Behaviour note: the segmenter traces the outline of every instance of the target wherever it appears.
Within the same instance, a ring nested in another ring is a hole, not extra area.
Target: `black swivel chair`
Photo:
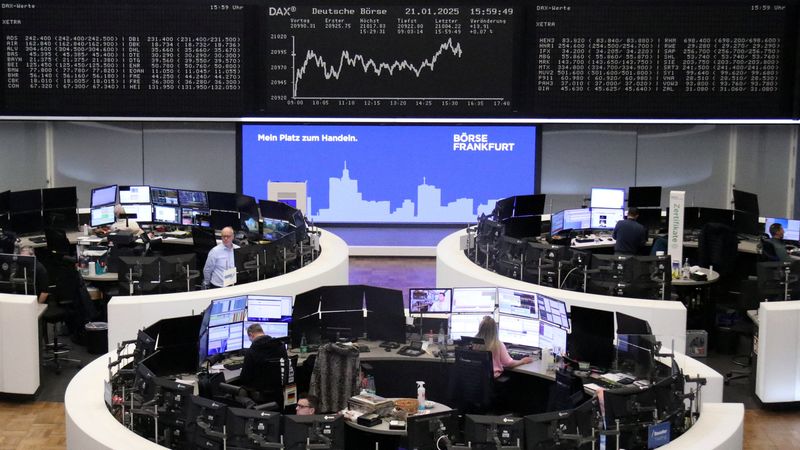
[[[72,247],[71,246],[64,230],[60,229],[48,228],[44,230],[45,234],[47,248],[52,254],[65,256],[70,255]]]
[[[526,248],[526,242],[522,240],[506,236],[500,237],[496,256],[494,269],[498,274],[517,279],[522,279],[524,264],[524,256]]]
[[[58,341],[59,335],[59,324],[66,323],[72,333],[76,333],[77,313],[79,299],[75,299],[82,286],[79,274],[70,260],[66,258],[57,265],[57,280],[54,291],[48,296],[47,308],[40,317],[45,327],[45,341],[47,337],[47,325],[53,324],[53,341],[45,344],[45,354],[42,365],[51,364],[55,367],[56,373],[61,373],[62,363],[68,362],[77,364],[79,368],[82,367],[82,361],[61,356],[71,351],[69,347]]]
[[[771,239],[761,236],[759,245],[760,243],[759,261],[777,261],[779,260],[774,244]]]
[[[494,394],[493,387],[494,379],[492,355],[490,351],[483,351],[463,349],[456,349],[455,356],[455,366],[452,373],[449,389],[449,396],[454,407],[464,414],[485,414],[493,409]]]
[[[707,268],[713,266],[713,270],[719,274],[719,280],[711,286],[711,297],[699,312],[701,317],[702,328],[707,330],[711,336],[712,341],[716,343],[717,337],[715,319],[717,305],[735,305],[737,301],[739,276],[737,264],[738,240],[735,229],[727,225],[719,223],[707,223],[701,229],[698,239],[698,260],[700,266]]]

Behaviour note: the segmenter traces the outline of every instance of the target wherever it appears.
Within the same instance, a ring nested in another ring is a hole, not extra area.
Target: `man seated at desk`
[[[235,283],[235,268],[234,250],[240,247],[233,243],[234,231],[231,227],[224,227],[221,232],[222,243],[218,244],[209,251],[203,272],[204,278],[203,284],[207,287],[221,287]],[[226,277],[228,281],[226,284]]]
[[[288,358],[287,352],[284,344],[280,341],[276,340],[265,334],[260,324],[256,323],[250,325],[247,329],[247,335],[251,342],[251,346],[246,350],[241,372],[238,381],[239,385],[248,389],[248,391],[262,391],[274,389],[274,386],[268,386],[269,382],[269,377],[266,371],[268,366],[268,362],[283,358]]]
[[[637,255],[641,253],[647,241],[647,229],[637,221],[639,214],[637,207],[629,207],[627,218],[623,220],[618,221],[614,229],[612,236],[616,241],[614,246],[615,254],[626,255]]]
[[[772,238],[767,240],[767,242],[771,243],[774,250],[774,256],[777,261],[790,261],[791,257],[788,253],[784,240],[783,240],[785,231],[780,223],[776,222],[770,225],[769,232]]]

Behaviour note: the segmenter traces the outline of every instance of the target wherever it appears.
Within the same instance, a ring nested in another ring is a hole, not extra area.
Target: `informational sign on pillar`
[[[670,191],[669,202],[668,231],[668,253],[670,256],[671,261],[672,279],[680,278],[681,265],[683,257],[682,253],[683,249],[684,211],[685,191]]]

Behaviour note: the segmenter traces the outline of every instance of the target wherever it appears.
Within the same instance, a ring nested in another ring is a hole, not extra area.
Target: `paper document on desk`
[[[619,373],[608,373],[600,375],[600,378],[607,381],[616,383],[623,379],[623,378],[627,378],[627,376],[623,374]]]

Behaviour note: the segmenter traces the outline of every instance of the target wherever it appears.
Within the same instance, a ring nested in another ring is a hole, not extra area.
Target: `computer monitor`
[[[531,347],[539,347],[539,320],[501,313],[498,319],[498,338],[503,342],[507,344],[513,344]]]
[[[570,329],[570,321],[568,316],[566,302],[546,296],[541,294],[537,294],[538,313],[541,320],[566,330]]]
[[[180,207],[204,209],[208,209],[208,202],[207,195],[205,191],[184,190],[178,189],[178,199]]]
[[[701,226],[708,223],[718,223],[734,227],[733,216],[734,210],[713,208],[699,208],[699,222]]]
[[[42,223],[44,228],[50,228],[68,230],[77,230],[78,226],[78,215],[75,207],[69,208],[45,210],[42,213]]]
[[[565,215],[564,211],[560,211],[551,215],[551,226],[550,231],[551,237],[558,234],[565,229],[564,226],[564,215]]]
[[[536,194],[532,195],[520,195],[515,197],[514,216],[521,216],[540,215],[544,213],[544,209],[546,196],[545,194]]]
[[[684,230],[696,230],[701,228],[700,213],[701,208],[697,207],[684,207]],[[669,218],[669,209],[667,209],[668,215]]]
[[[770,235],[769,230],[770,226],[774,223],[777,223],[781,224],[784,231],[784,240],[795,241],[800,241],[800,220],[797,220],[785,218],[773,218],[767,217],[764,226],[764,233]]]
[[[208,327],[245,321],[247,311],[247,295],[233,297],[223,298],[212,300],[209,309],[209,316]]]
[[[251,409],[228,407],[226,426],[227,447],[232,448],[260,448],[264,443],[281,444],[281,414],[277,412],[263,411]]]
[[[757,278],[757,285],[759,300],[775,301],[790,300],[800,300],[800,260],[793,260],[791,261],[774,261],[758,262],[756,266]]]
[[[572,305],[570,309],[569,317],[571,322],[571,332],[579,331],[602,339],[613,340],[615,335],[614,322],[614,312],[588,308]]]
[[[536,306],[537,304],[537,298],[535,293],[526,291],[504,288],[498,288],[498,310],[500,314],[509,314],[530,319],[537,319],[538,317]]]
[[[634,375],[633,376],[638,379],[652,379],[656,366],[655,358],[656,346],[656,341],[654,336],[650,334],[619,334],[617,340],[615,365],[618,372]]]
[[[267,218],[285,221],[290,221],[291,218],[296,208],[293,207],[283,202],[266,200],[259,200],[258,205],[262,218]]]
[[[470,337],[474,336],[478,333],[480,324],[486,314],[451,314],[449,320],[449,335],[451,340],[459,340],[463,337]]]
[[[759,213],[758,197],[757,194],[739,190],[733,188],[733,193],[734,209],[746,212],[758,217]]]
[[[151,203],[151,197],[150,186],[144,185],[131,185],[129,186],[119,186],[119,196],[120,204],[147,204]]]
[[[498,445],[503,448],[522,448],[524,444],[524,420],[522,417],[477,415],[467,414],[465,418],[464,440],[471,443],[473,448],[492,449],[499,449]]]
[[[560,448],[588,450],[592,448],[592,430],[602,428],[599,422],[599,415],[600,407],[597,397],[593,397],[574,409],[524,416],[526,443],[525,448],[531,450],[540,450]]]
[[[36,258],[33,256],[26,256],[11,254],[0,253],[0,292],[16,294],[20,294],[35,295]]]
[[[195,427],[189,426],[188,429],[194,429],[194,448],[214,448],[222,446],[222,440],[221,436],[225,436],[225,429],[227,413],[227,405],[221,402],[193,395],[191,398],[191,405],[192,411],[188,417],[194,417]]]
[[[294,226],[289,222],[277,219],[267,218],[266,217],[261,219],[262,227],[262,235],[265,240],[271,241],[276,240],[290,233],[294,230]]]
[[[92,208],[102,206],[115,204],[117,199],[117,193],[118,185],[111,185],[103,187],[91,189],[91,201],[90,205]]]
[[[207,193],[208,207],[213,210],[237,212],[237,194],[233,193],[209,191]]]
[[[291,319],[293,298],[289,296],[259,295],[247,295],[247,320],[252,321],[257,321],[280,320],[287,318]]]
[[[4,214],[8,212],[10,208],[10,199],[11,191],[7,190],[0,193],[0,214]]]
[[[90,211],[90,227],[96,227],[113,224],[116,220],[115,213],[115,204],[107,205],[106,206],[92,207]]]
[[[157,187],[151,187],[150,190],[151,202],[155,205],[160,205],[171,206],[175,207],[179,206],[178,193],[177,189]]]
[[[241,229],[241,223],[239,219],[239,213],[235,212],[213,210],[212,208],[210,221],[211,227],[216,230],[220,230],[226,227],[230,227],[237,231]]]
[[[120,286],[125,289],[129,289],[133,283],[133,294],[153,291],[159,287],[160,276],[159,263],[158,257],[146,256],[120,256],[118,265]]]
[[[412,314],[437,313],[448,313],[451,311],[452,297],[452,289],[422,288],[413,288],[409,290],[409,312]]]
[[[243,322],[237,322],[224,325],[212,326],[208,327],[208,337],[207,356],[218,354],[241,350],[243,347],[244,333]]]
[[[493,313],[495,309],[497,294],[497,289],[493,287],[484,287],[480,288],[457,288],[453,289],[452,299],[452,306],[451,311],[454,313]]]
[[[457,411],[452,410],[443,412],[411,416],[407,417],[407,428],[408,448],[416,450],[435,450],[445,447],[439,445],[444,438],[451,443],[456,442],[459,428]]]
[[[662,210],[657,208],[651,209],[638,209],[638,216],[636,220],[638,222],[648,230],[654,232],[661,228],[663,228],[662,225],[665,221],[662,215]]]
[[[627,204],[628,208],[633,207],[641,208],[656,207],[660,207],[662,188],[661,186],[637,186],[633,187],[629,187]]]
[[[336,414],[327,414],[323,415],[309,415],[305,416],[295,415],[284,415],[284,440],[285,450],[304,450],[308,448],[306,444],[322,444],[327,445],[329,450],[345,450],[344,435],[344,425],[343,416]]]
[[[153,222],[159,223],[172,224],[181,224],[181,218],[179,208],[175,206],[168,206],[164,205],[154,204],[153,209]]]
[[[19,234],[32,234],[41,232],[44,229],[41,210],[34,210],[34,211],[11,213],[10,216],[10,229]]]
[[[41,189],[32,189],[34,190],[15,191],[10,192],[8,201],[9,211],[12,213],[18,212],[35,211],[33,210],[40,211],[42,208],[42,196]]]
[[[605,208],[601,208],[591,207],[591,221],[590,226],[592,229],[605,230],[613,230],[618,222],[625,219],[624,211],[621,209]]]
[[[607,208],[620,209],[624,207],[625,193],[625,189],[621,188],[591,188],[591,208]]]
[[[621,434],[617,437],[620,448],[636,448],[647,442],[648,427],[636,426],[624,426],[653,421],[654,412],[657,408],[656,396],[653,390],[649,389],[643,390],[637,387],[623,387],[625,388],[609,389],[604,391],[604,421],[610,428],[614,428],[616,419],[620,421]],[[606,442],[607,446],[616,446],[615,436],[611,436]]]
[[[254,197],[247,195],[237,194],[237,206],[236,210],[242,213],[252,217],[257,221],[260,218],[258,206]]]
[[[260,225],[258,217],[254,217],[244,213],[239,213],[240,225],[240,230],[247,233],[252,233],[257,236],[260,236]]]
[[[619,335],[630,335],[637,334],[644,335],[653,333],[649,324],[646,320],[637,318],[620,312],[616,312],[616,321],[617,325],[616,332]]]
[[[181,214],[181,224],[184,225],[204,226],[206,227],[210,226],[210,211],[207,209],[202,209],[182,207],[180,208]]]
[[[563,352],[567,350],[567,330],[556,326],[542,320],[539,320],[539,343],[538,347],[543,348],[547,348],[558,349]]]
[[[758,222],[759,218],[751,213],[742,211],[734,211],[733,220],[734,227],[737,233],[747,235],[756,236],[761,234],[762,228]]]
[[[595,367],[610,368],[615,357],[614,344],[614,312],[580,307],[573,305],[570,310],[571,332],[568,338],[567,350],[572,358],[579,361],[588,362]]]
[[[493,215],[496,220],[501,222],[513,216],[515,197],[511,197],[499,200],[495,204]]]
[[[578,230],[589,229],[591,226],[591,209],[587,208],[583,208],[579,209],[569,209],[563,211],[563,229],[573,229]]]
[[[129,219],[133,219],[137,222],[141,222],[144,223],[153,221],[153,208],[149,202],[145,204],[128,204],[122,205],[125,213]]]
[[[75,186],[70,187],[52,188],[42,190],[42,209],[46,210],[61,209],[68,209],[70,208],[74,210],[77,206],[77,191]]]
[[[541,235],[541,216],[526,216],[516,217],[516,216],[506,220],[504,224],[505,226],[505,236],[521,239],[528,238],[537,237]]]
[[[246,321],[243,325],[243,348],[247,349],[252,345],[247,334],[248,327],[254,324],[259,324],[263,330],[264,334],[273,338],[285,338],[289,336],[289,322],[275,321]]]

